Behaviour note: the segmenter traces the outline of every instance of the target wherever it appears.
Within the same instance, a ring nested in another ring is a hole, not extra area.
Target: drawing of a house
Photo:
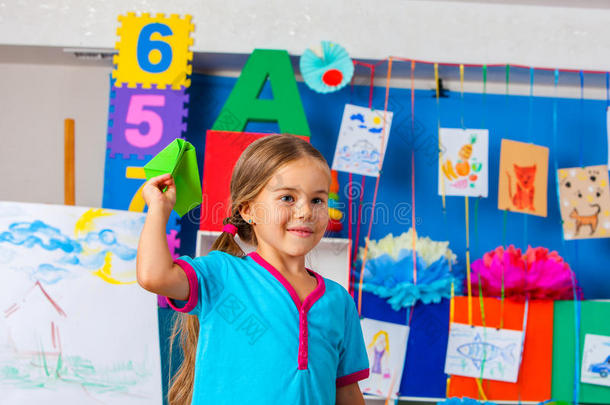
[[[48,293],[38,280],[24,295],[23,298],[17,301],[4,310],[4,315],[8,327],[9,343],[18,354],[43,354],[48,357],[60,356],[62,350],[60,332],[60,326],[67,316],[63,310]]]

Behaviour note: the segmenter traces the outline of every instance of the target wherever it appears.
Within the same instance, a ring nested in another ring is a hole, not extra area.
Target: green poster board
[[[573,301],[559,301],[555,303],[553,350],[553,359],[552,398],[558,401],[572,402],[574,393],[575,353],[575,320],[574,316],[575,306]],[[582,358],[585,334],[589,333],[610,336],[610,301],[580,301],[581,313],[579,348],[579,362],[582,362]],[[610,387],[590,384],[579,383],[579,403],[610,404]],[[579,374],[581,367],[579,363]]]

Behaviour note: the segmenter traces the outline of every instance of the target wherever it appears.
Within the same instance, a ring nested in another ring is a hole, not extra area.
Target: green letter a
[[[248,59],[233,89],[212,128],[216,130],[243,132],[249,120],[250,121],[277,122],[281,132],[295,135],[310,136],[310,132],[298,91],[294,74],[288,53],[283,50],[275,50],[255,49]],[[262,99],[258,98],[268,78],[273,94],[273,99]]]

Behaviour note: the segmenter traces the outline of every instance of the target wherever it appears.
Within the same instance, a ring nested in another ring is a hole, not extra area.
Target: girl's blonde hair
[[[244,204],[254,200],[273,175],[277,169],[286,164],[304,157],[309,157],[317,160],[328,169],[328,164],[323,155],[308,142],[296,136],[288,135],[270,135],[257,140],[248,146],[235,165],[232,175],[230,187],[230,195],[231,203],[230,216],[223,220],[223,224],[231,223],[237,227],[237,233],[241,240],[253,246],[257,245],[256,237],[252,226],[241,217],[240,210]],[[170,386],[168,394],[168,401],[170,405],[185,405],[191,403],[195,370],[196,351],[199,329],[199,322],[197,316],[180,313],[176,313],[174,324],[170,338],[169,354],[170,360],[170,376],[172,351],[175,338],[180,335],[179,341],[183,354],[183,361],[174,376],[170,380]],[[230,234],[223,232],[215,241],[212,246],[212,250],[219,250],[241,258],[245,254]]]
[[[385,341],[385,349],[387,354],[389,354],[390,350],[389,336],[387,332],[383,330],[379,330],[373,337],[370,343],[367,347],[367,349],[373,347],[377,340],[380,336],[383,336]]]

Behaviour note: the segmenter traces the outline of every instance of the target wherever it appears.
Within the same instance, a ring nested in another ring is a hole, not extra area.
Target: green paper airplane
[[[176,187],[176,202],[173,210],[181,217],[192,209],[201,204],[202,200],[202,192],[197,163],[196,152],[194,147],[191,143],[179,138],[173,141],[144,166],[145,175],[147,180],[163,174],[170,173],[174,180]]]

